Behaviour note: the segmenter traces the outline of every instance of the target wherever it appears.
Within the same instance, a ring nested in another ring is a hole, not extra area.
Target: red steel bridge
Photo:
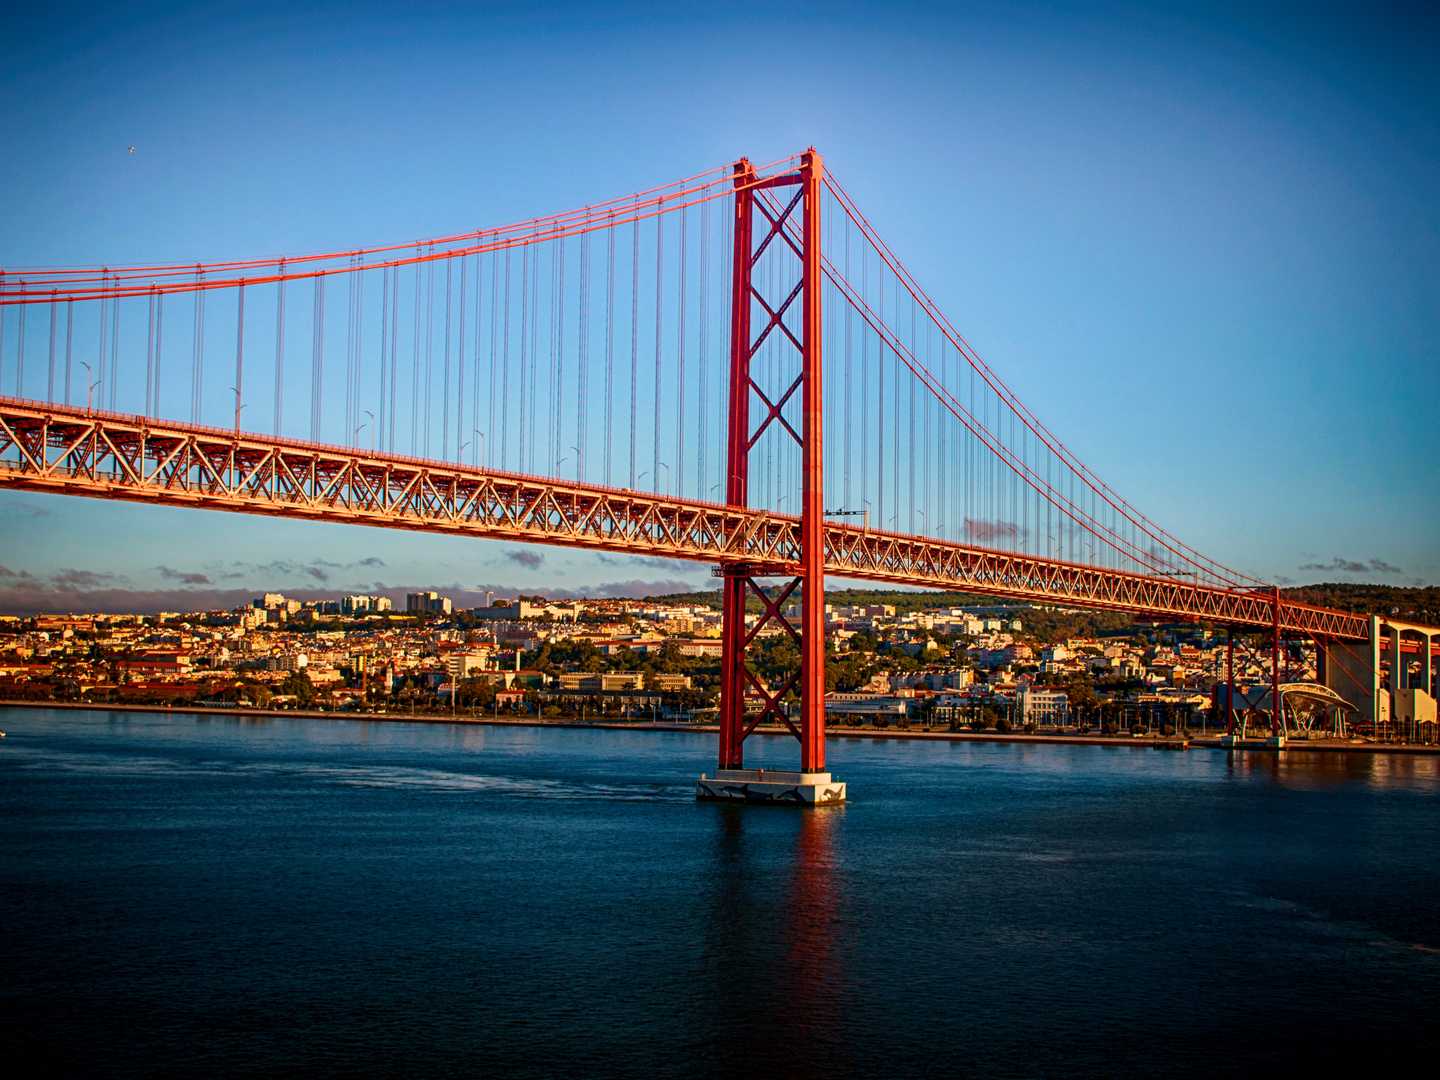
[[[473,536],[707,562],[724,581],[720,767],[741,768],[744,738],[766,717],[779,718],[801,741],[801,772],[824,770],[824,583],[826,575],[1261,629],[1324,643],[1367,640],[1368,618],[1287,602],[1277,588],[1208,560],[1153,523],[1096,477],[1004,386],[908,273],[813,150],[762,167],[745,160],[662,187],[539,220],[388,247],[250,261],[0,272],[0,394],[0,470],[0,485],[20,489]],[[776,685],[760,679],[746,662],[746,649],[765,626],[795,637],[801,667]],[[746,604],[753,595],[764,612],[747,627]],[[781,608],[798,601],[798,627]]]

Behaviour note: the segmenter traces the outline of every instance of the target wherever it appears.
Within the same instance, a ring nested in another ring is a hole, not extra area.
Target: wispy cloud
[[[1298,568],[1303,571],[1332,571],[1353,574],[1366,573],[1395,574],[1402,573],[1401,568],[1389,564],[1378,558],[1373,558],[1365,562],[1336,557],[1329,563],[1307,563]]]
[[[66,591],[88,591],[111,587],[124,582],[124,578],[113,574],[82,569],[69,568],[58,571],[49,575],[50,584],[57,590]]]
[[[162,564],[156,568],[161,577],[166,580],[176,581],[188,585],[205,585],[212,584],[211,579],[203,573],[177,571]]]
[[[543,555],[526,550],[509,552],[506,558],[531,570],[538,569],[544,562]]]
[[[694,563],[689,561],[658,556],[640,555],[627,556],[629,564],[649,569],[676,572],[693,571],[697,568]]]
[[[999,540],[1013,540],[1027,537],[1029,530],[1012,522],[1001,521],[991,522],[967,518],[964,522],[965,533],[968,540],[984,544]]]
[[[364,568],[384,567],[386,563],[378,557],[372,556],[355,562],[343,563],[334,562],[318,557],[305,562],[286,560],[274,560],[265,564],[254,564],[236,561],[230,567],[245,573],[230,573],[218,575],[226,579],[235,579],[250,575],[255,575],[272,578],[283,577],[306,578],[323,583],[330,583],[334,571],[344,572]]]
[[[35,518],[43,517],[52,515],[52,511],[20,500],[7,500],[0,508],[5,514]]]

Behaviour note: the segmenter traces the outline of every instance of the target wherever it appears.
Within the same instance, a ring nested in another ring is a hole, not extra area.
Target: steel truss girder
[[[282,439],[159,420],[0,398],[0,487],[566,546],[751,567],[766,576],[800,576],[800,520],[762,510],[725,506]],[[871,581],[972,592],[1019,600],[1125,611],[1148,618],[1274,628],[1274,592],[1226,589],[825,522],[825,573]],[[1348,640],[1368,640],[1369,617],[1281,601],[1281,631]]]

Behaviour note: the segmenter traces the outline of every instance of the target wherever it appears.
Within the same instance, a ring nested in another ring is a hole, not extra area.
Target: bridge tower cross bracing
[[[756,579],[774,576],[764,566],[747,563],[727,564],[724,569],[719,769],[743,770],[743,741],[766,718],[778,719],[801,741],[801,774],[823,773],[825,766],[824,526],[820,206],[823,160],[812,148],[802,155],[799,170],[759,181],[748,159],[734,166],[735,205],[726,500],[733,507],[749,506],[749,453],[763,431],[776,422],[801,448],[801,571],[772,600]],[[745,649],[761,630],[774,622],[797,641],[801,666],[772,691],[745,665]],[[797,346],[801,355],[800,376],[772,402],[752,377],[751,362],[763,342],[773,333]],[[799,257],[801,268],[799,287],[787,296],[763,297],[752,277],[759,256],[772,245],[788,246]],[[801,404],[801,429],[798,435],[781,414],[786,404],[798,391]],[[781,609],[798,589],[801,613],[799,633]],[[764,609],[751,629],[745,625],[747,601],[754,594]],[[784,324],[787,311],[798,301],[801,313],[799,338]],[[751,430],[751,396],[758,397],[768,409],[755,430]],[[797,717],[783,711],[783,699],[794,690],[800,700]],[[758,196],[763,189],[779,190],[789,196],[771,204]],[[757,337],[752,316],[757,307],[767,315]],[[747,717],[746,702],[758,698],[761,708],[755,717]],[[795,245],[793,219],[799,218],[800,244]]]

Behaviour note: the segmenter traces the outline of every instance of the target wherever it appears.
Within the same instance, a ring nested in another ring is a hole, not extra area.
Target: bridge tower
[[[821,192],[823,160],[813,147],[802,154],[798,170],[760,180],[747,158],[734,164],[735,205],[726,489],[726,505],[748,508],[749,454],[762,433],[774,423],[801,448],[800,535],[799,572],[749,563],[724,564],[719,762],[715,777],[702,777],[696,794],[701,798],[792,802],[806,805],[844,802],[846,791],[825,769],[824,502],[821,299]],[[798,643],[801,666],[775,688],[768,687],[745,665],[745,650],[763,627],[778,625]],[[801,742],[799,771],[745,770],[742,743],[766,718],[783,724]],[[752,377],[751,360],[771,335],[790,343],[800,354],[800,373],[792,384],[771,399]],[[790,250],[800,261],[800,282],[789,295],[765,296],[751,275],[761,254],[771,247]],[[781,414],[797,392],[802,406],[799,433]],[[791,577],[777,597],[766,595],[757,578]],[[747,601],[754,595],[763,607],[754,627],[745,627]],[[801,615],[799,631],[783,610],[798,590]],[[786,313],[798,302],[801,314],[799,338],[786,323]],[[784,712],[783,701],[793,690],[799,701],[798,716]],[[758,400],[766,412],[752,431],[751,400]],[[768,188],[782,195],[774,200],[759,197]],[[746,702],[759,704],[752,716]]]

